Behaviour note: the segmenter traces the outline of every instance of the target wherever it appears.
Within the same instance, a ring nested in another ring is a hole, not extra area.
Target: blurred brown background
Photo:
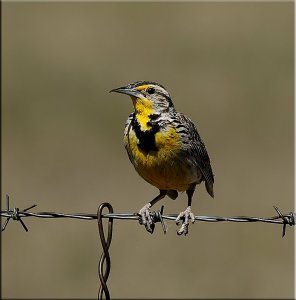
[[[3,62],[2,199],[9,192],[14,206],[24,208],[37,203],[36,211],[77,212],[95,213],[100,202],[110,201],[117,212],[136,212],[157,194],[157,190],[142,180],[135,172],[126,155],[122,141],[124,123],[132,108],[130,98],[107,93],[112,89],[137,80],[153,80],[165,85],[170,92],[177,109],[189,115],[197,125],[211,157],[215,176],[215,199],[209,198],[202,184],[195,195],[193,210],[198,215],[241,215],[270,216],[275,214],[272,206],[277,205],[286,213],[293,211],[293,117],[293,36],[293,3],[246,3],[91,3],[2,3]],[[113,298],[293,298],[294,232],[289,226],[286,238],[281,239],[281,226],[268,224],[198,223],[190,227],[189,237],[178,237],[174,222],[168,222],[169,231],[164,237],[159,223],[154,234],[150,235],[134,221],[116,221],[111,249],[112,267],[108,284]],[[97,265],[100,252],[96,221],[25,219],[30,231],[26,234],[20,225],[11,222],[2,237],[2,297],[9,298],[96,298],[98,288]],[[176,202],[164,199],[165,213],[177,213],[187,207],[184,193]]]

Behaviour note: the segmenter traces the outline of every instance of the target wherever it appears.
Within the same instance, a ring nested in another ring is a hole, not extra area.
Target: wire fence
[[[1,211],[1,218],[6,218],[6,219],[2,226],[2,231],[5,230],[10,220],[18,221],[21,224],[25,231],[29,231],[23,220],[25,218],[31,217],[32,218],[65,218],[85,220],[97,220],[99,235],[103,251],[100,257],[98,267],[98,274],[100,282],[100,287],[98,293],[98,299],[103,299],[103,297],[110,300],[110,293],[107,286],[107,282],[110,272],[111,261],[109,253],[109,248],[112,240],[113,220],[135,220],[141,222],[140,214],[134,213],[114,213],[112,205],[109,203],[103,203],[99,206],[96,214],[86,213],[68,213],[46,212],[31,212],[29,211],[37,206],[36,204],[22,210],[16,207],[11,208],[8,194],[6,197],[6,209]],[[282,237],[284,237],[286,233],[286,225],[295,226],[296,220],[296,214],[292,212],[284,215],[277,206],[273,206],[277,214],[277,215],[269,217],[237,216],[230,217],[218,216],[195,216],[195,221],[210,222],[246,222],[250,223],[257,222],[282,225]],[[159,211],[154,211],[149,213],[154,224],[160,222],[164,233],[168,232],[164,220],[176,221],[178,214],[163,214],[164,207],[163,205]],[[108,219],[108,223],[106,235],[104,229],[103,219]],[[104,208],[108,208],[108,213],[103,214]]]

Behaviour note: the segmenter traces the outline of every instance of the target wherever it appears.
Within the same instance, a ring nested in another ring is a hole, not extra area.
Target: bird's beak
[[[110,91],[110,93],[113,92],[125,94],[131,96],[138,97],[140,96],[140,92],[132,88],[126,87],[119,87],[121,88],[117,88]]]

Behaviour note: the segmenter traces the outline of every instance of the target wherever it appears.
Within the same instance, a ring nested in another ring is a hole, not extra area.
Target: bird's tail
[[[214,196],[213,183],[208,183],[206,180],[205,182],[205,186],[207,191],[212,198],[214,198]]]

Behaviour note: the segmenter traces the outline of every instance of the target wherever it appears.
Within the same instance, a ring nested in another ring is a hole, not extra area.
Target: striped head
[[[126,86],[114,89],[109,92],[115,92],[125,94],[131,96],[136,113],[142,114],[146,112],[153,113],[161,113],[168,112],[169,110],[174,108],[172,101],[168,92],[163,86],[158,83],[150,81],[137,81],[137,82],[129,84]]]

